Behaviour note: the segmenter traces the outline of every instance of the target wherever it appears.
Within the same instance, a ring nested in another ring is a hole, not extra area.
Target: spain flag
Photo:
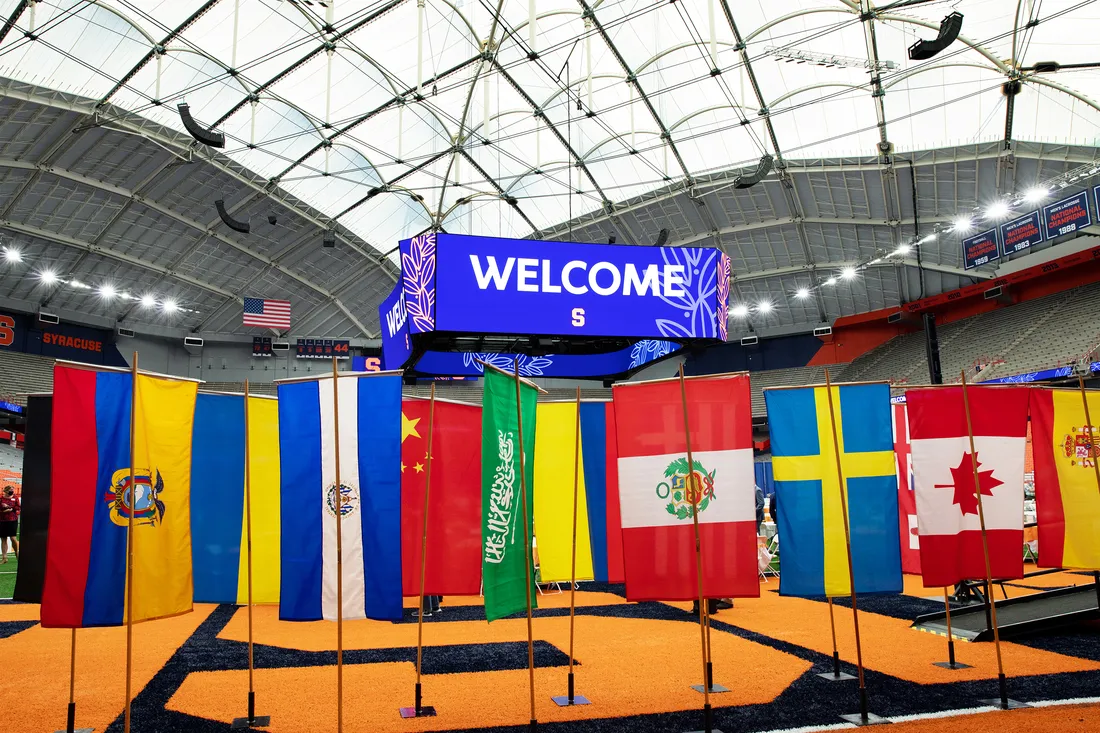
[[[1095,444],[1098,429],[1089,427],[1081,392],[1076,390],[1035,388],[1029,391],[1035,471],[1035,486],[1039,547],[1039,565],[1045,567],[1091,570],[1100,569],[1100,495],[1095,466],[1099,452]],[[1100,415],[1100,394],[1088,393],[1089,416],[1095,421]]]
[[[190,510],[190,475],[192,426],[197,388],[197,382],[139,374],[135,380],[130,371],[97,369],[58,362],[54,371],[54,405],[50,519],[41,614],[42,626],[67,628],[122,625],[127,619],[127,542],[133,544],[132,620],[137,622],[190,612],[192,605]],[[131,408],[134,422],[131,447]]]

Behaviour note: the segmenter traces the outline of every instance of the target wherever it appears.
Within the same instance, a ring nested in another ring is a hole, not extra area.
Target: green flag
[[[484,371],[482,454],[482,501],[483,575],[486,618],[490,621],[527,609],[524,538],[524,508],[521,492],[519,438],[516,385],[515,378],[487,367]],[[533,465],[537,390],[529,384],[521,383],[523,442],[523,463],[526,486],[527,538],[533,537]],[[534,571],[531,567],[531,599],[535,606]]]

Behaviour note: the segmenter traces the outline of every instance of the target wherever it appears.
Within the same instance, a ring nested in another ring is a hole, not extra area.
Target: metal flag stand
[[[840,681],[856,679],[855,676],[842,672],[840,668],[840,660],[837,643],[833,600],[830,596],[827,600],[829,612],[831,633],[833,650],[833,672],[818,673],[818,677],[831,681]]]
[[[75,729],[75,713],[76,709],[75,700],[75,670],[76,648],[76,629],[74,626],[71,630],[70,682],[69,697],[69,701],[67,709],[67,721],[65,731],[58,731],[55,733],[92,733],[94,729],[92,728]]]
[[[567,696],[552,696],[552,701],[559,706],[589,705],[591,701],[584,696],[575,695],[574,662],[574,641],[576,573],[577,526],[580,460],[581,422],[581,393],[579,385],[576,389],[576,418],[574,468],[573,507],[571,571],[570,594],[570,630],[569,653],[569,668],[567,680]]]
[[[961,370],[962,396],[969,442],[974,485],[978,508],[985,569],[985,591],[988,609],[991,615],[991,625],[993,630],[998,670],[1000,699],[983,699],[982,702],[995,705],[1005,710],[1028,707],[1028,704],[1008,699],[1006,677],[1004,672],[996,610],[991,594],[992,579],[986,527],[978,467],[965,370]]]
[[[933,665],[947,669],[956,670],[971,668],[972,665],[956,662],[954,641],[951,624],[951,610],[947,586],[944,589],[944,597],[948,646],[948,656],[949,658],[947,662],[934,662]]]
[[[525,584],[527,607],[527,628],[530,705],[530,720],[529,729],[531,733],[537,731],[538,724],[535,709],[535,691],[532,619],[531,572],[531,553],[532,549],[529,528],[524,446],[523,431],[521,385],[518,358],[514,363],[514,377],[516,388],[517,410],[517,434],[519,445],[519,468],[521,488],[525,553]]]
[[[398,708],[402,718],[431,717],[437,714],[434,706],[422,706],[422,643],[427,549],[427,541],[432,460],[432,444],[434,428],[435,384],[433,380],[430,389],[426,467],[423,512],[418,618],[416,679],[414,691],[414,706]]]
[[[244,384],[244,487],[247,586],[248,651],[248,670],[249,688],[247,704],[247,717],[235,718],[232,722],[233,729],[246,728],[265,727],[270,725],[270,716],[255,716],[253,620],[253,577],[250,458],[249,390],[249,380],[245,379]]]
[[[1100,458],[1096,446],[1097,431],[1093,426],[1091,420],[1089,407],[1087,401],[1087,392],[1085,388],[1083,376],[1078,375],[1078,381],[1085,415],[1086,427],[1089,432],[1089,449],[1091,456],[1098,490],[1100,490],[1100,464],[1097,463]],[[1098,608],[1100,606],[1100,572],[1094,570],[1093,574],[1097,597]]]
[[[703,733],[722,733],[713,727],[713,712],[710,700],[710,661],[708,643],[708,619],[703,584],[702,552],[697,508],[702,490],[702,486],[697,487],[694,477],[694,464],[691,446],[688,407],[683,369],[682,363],[679,368],[679,379],[682,403],[685,435],[685,449],[688,466],[688,474],[685,486],[685,491],[693,509],[692,513],[695,544],[696,568],[698,587],[700,634],[704,685],[702,691],[704,695],[703,718],[704,722]]]
[[[342,733],[343,713],[342,697],[343,683],[343,646],[342,642],[343,608],[343,588],[342,523],[344,498],[340,472],[340,442],[338,362],[337,357],[332,359],[334,437],[334,460],[335,464],[334,481],[334,501],[336,528],[337,574],[337,596],[336,600],[337,612],[337,711],[338,733]]]
[[[846,721],[861,726],[888,723],[886,719],[868,712],[868,706],[859,625],[857,599],[852,561],[851,542],[846,487],[840,451],[831,381],[828,367],[825,371],[826,392],[829,407],[831,428],[839,487],[842,520],[844,531],[853,616],[859,685],[860,713],[840,716]],[[834,630],[834,650],[835,648],[835,628]]]
[[[126,569],[126,661],[124,727],[124,733],[130,733],[131,720],[132,660],[133,594],[134,519],[135,489],[135,455],[136,413],[138,382],[138,351],[133,351],[131,371],[132,379],[130,424],[129,477],[130,506],[128,511]]]

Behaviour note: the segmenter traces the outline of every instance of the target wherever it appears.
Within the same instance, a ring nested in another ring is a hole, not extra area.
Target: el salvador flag
[[[354,376],[285,383],[278,385],[281,480],[281,619],[299,621],[337,619],[337,572],[336,507],[342,503],[343,619],[401,620],[402,612],[402,584],[400,519],[401,383],[398,375]],[[336,501],[336,407],[334,403],[334,382],[338,391],[341,502]]]

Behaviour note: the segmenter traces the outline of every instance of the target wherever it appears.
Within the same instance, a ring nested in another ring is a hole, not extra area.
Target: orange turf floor
[[[540,722],[550,723],[699,709],[700,695],[687,687],[701,677],[699,627],[687,621],[578,614],[576,620],[577,691],[596,702],[587,707],[557,708],[548,698],[565,692],[565,666],[536,668],[536,713]],[[346,665],[343,676],[345,730],[378,732],[452,730],[474,727],[524,725],[528,719],[528,671],[521,663],[512,669],[424,676],[425,703],[438,707],[438,717],[402,721],[396,708],[411,704],[416,667],[408,661]],[[65,727],[71,632],[34,626],[0,640],[0,733],[53,731]],[[958,659],[974,668],[954,672],[931,665],[946,657],[944,638],[912,630],[906,620],[861,611],[860,624],[865,668],[920,685],[997,678],[993,644],[956,644]],[[711,633],[715,680],[734,688],[731,693],[711,696],[715,708],[768,704],[813,666],[808,660],[717,628]],[[273,716],[272,732],[336,732],[335,666],[318,665],[258,669],[254,677],[260,713]],[[78,630],[76,679],[77,725],[104,731],[123,711],[126,632],[124,628]],[[714,620],[825,655],[832,652],[828,606],[816,601],[777,596],[775,579],[763,585],[760,599],[739,599],[734,609],[721,611]],[[900,723],[893,728],[906,733],[983,730],[994,725],[1006,731],[1100,731],[1100,706],[1088,705],[987,713]],[[246,669],[191,671],[174,690],[164,708],[225,724],[242,713],[249,678]],[[133,688],[136,696],[216,607],[198,604],[191,614],[135,626]],[[496,622],[449,620],[462,606],[479,605],[482,599],[450,597],[438,622],[424,624],[424,644],[429,647],[527,641],[525,619],[509,619]],[[255,608],[255,643],[277,648],[319,652],[335,650],[336,626],[330,622],[292,623],[278,621],[276,607]],[[1012,643],[1003,643],[1004,666],[1009,677],[1100,671],[1099,662]],[[343,642],[346,651],[416,647],[416,623],[345,622]],[[534,637],[566,653],[569,649],[568,614],[534,619]],[[851,610],[836,606],[836,624],[841,657],[854,664],[855,649]],[[239,608],[217,636],[219,640],[247,640],[247,611]],[[2,604],[0,622],[38,620],[37,605]],[[627,605],[621,597],[608,593],[577,592],[578,607]],[[1025,581],[1043,587],[1089,582],[1083,575],[1058,574]],[[907,595],[936,598],[943,590],[922,588],[918,579],[906,578]],[[540,596],[540,609],[568,607],[568,593]],[[837,712],[853,712],[848,701]],[[745,670],[751,670],[751,684],[745,684]],[[134,731],[144,730],[135,716]]]

